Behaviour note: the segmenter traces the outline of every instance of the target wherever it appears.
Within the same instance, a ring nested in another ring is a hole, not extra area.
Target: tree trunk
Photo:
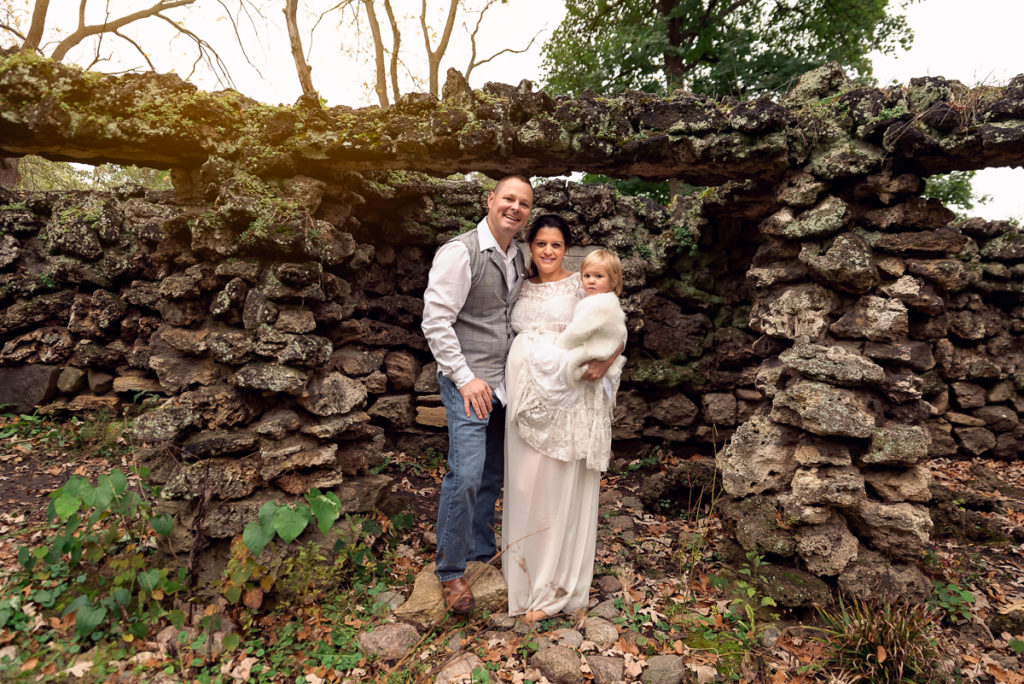
[[[363,0],[374,43],[376,71],[375,88],[381,108],[389,106],[382,36],[374,6],[374,0]]]
[[[0,157],[0,187],[13,190],[17,188],[20,182],[19,163],[21,158],[15,157]]]
[[[294,60],[300,84],[304,95],[317,96],[311,77],[311,69],[304,57],[301,40],[296,17],[298,0],[286,0],[286,6],[284,10],[289,38],[291,52]]]

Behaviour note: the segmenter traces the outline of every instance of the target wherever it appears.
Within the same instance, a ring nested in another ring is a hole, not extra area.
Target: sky
[[[1020,27],[1024,25],[1024,0],[917,0],[907,7],[908,21],[916,36],[911,50],[895,55],[873,55],[874,73],[880,84],[906,83],[915,76],[939,75],[968,84],[1002,84],[1024,71],[1024,50],[1021,46]],[[232,37],[219,3],[202,1],[181,16],[186,26],[195,26],[220,49],[230,68],[235,87],[246,95],[270,104],[292,104],[301,92],[287,45],[279,3],[271,0],[262,16],[253,16],[258,32],[246,31],[242,20],[245,51],[255,68],[250,67]],[[561,0],[503,0],[494,4],[483,20],[477,42],[479,55],[486,56],[503,47],[523,48],[536,36],[533,46],[523,54],[505,55],[474,70],[469,82],[476,89],[490,80],[514,84],[525,78],[539,84],[542,72],[540,47],[559,24],[565,11]],[[353,63],[344,52],[366,47],[367,38],[353,31],[347,19],[335,13],[320,18],[307,10],[298,17],[306,50],[311,54],[313,82],[329,105],[344,104],[357,107],[377,103],[368,80],[373,68]],[[975,207],[973,214],[991,219],[1024,218],[1024,168],[979,170],[974,185],[977,194],[993,196],[989,203]],[[440,76],[442,84],[449,65],[464,71],[469,57],[468,30],[460,25],[466,20],[471,28],[476,16],[470,15],[457,24]],[[172,37],[165,29],[150,42],[166,43],[182,76],[194,53],[186,40]],[[77,0],[51,0],[50,24],[69,22],[77,13]],[[398,16],[414,17],[421,0],[392,0]],[[422,50],[422,38],[412,30],[403,33],[403,46]],[[192,78],[200,88],[214,90],[223,87],[210,77]],[[77,63],[89,62],[90,55],[71,53]],[[440,13],[431,19],[431,26],[442,26]],[[310,8],[317,0],[303,0],[301,7]],[[28,7],[30,0],[8,0]],[[479,7],[483,0],[470,1],[466,4]],[[122,43],[115,47],[132,54]],[[224,0],[227,7],[239,0]],[[102,70],[115,70],[107,63]],[[149,21],[147,27],[163,24]]]

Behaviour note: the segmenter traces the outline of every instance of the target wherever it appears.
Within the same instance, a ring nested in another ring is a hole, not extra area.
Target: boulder
[[[906,306],[899,300],[866,295],[860,299],[850,311],[846,313],[829,328],[832,333],[842,338],[867,339],[872,341],[892,342],[908,334],[908,314]]]
[[[794,451],[800,437],[800,431],[773,421],[765,414],[755,414],[751,419],[739,426],[725,449],[719,452],[717,460],[725,491],[735,496],[745,496],[786,488],[796,469]]]
[[[805,245],[799,256],[801,263],[805,264],[813,279],[825,285],[848,293],[861,294],[868,292],[880,282],[878,270],[872,258],[872,250],[863,237],[853,233],[845,233],[836,237],[831,247],[823,254],[809,243]]]
[[[857,559],[858,541],[849,530],[845,518],[834,513],[826,523],[801,527],[796,534],[796,551],[806,565],[808,571],[819,576],[835,576],[842,572],[851,561]]]
[[[879,385],[884,381],[885,375],[883,368],[866,357],[839,346],[811,343],[799,343],[779,355],[779,360],[787,367],[810,379],[823,381],[827,383],[848,386]]]
[[[930,488],[932,481],[931,471],[921,466],[914,466],[903,469],[895,469],[868,470],[864,472],[864,478],[868,487],[884,501],[895,503],[907,501],[912,502],[927,502],[931,499]]]
[[[309,383],[305,390],[299,397],[299,403],[310,412],[319,416],[330,416],[344,414],[365,402],[367,397],[366,387],[361,383],[337,372],[330,372],[324,375],[317,375]]]
[[[434,572],[435,564],[430,562],[417,576],[409,599],[394,612],[397,618],[425,628],[431,628],[443,619],[447,611],[441,592],[441,584]],[[472,561],[467,564],[465,576],[473,592],[475,600],[474,612],[497,612],[507,610],[507,588],[501,573],[497,568],[476,561]]]
[[[925,428],[918,426],[911,426],[895,424],[886,424],[873,432],[868,450],[860,457],[863,463],[877,465],[897,464],[902,465],[916,464],[927,456],[932,437]]]
[[[837,388],[817,381],[798,381],[777,393],[773,401],[771,416],[772,420],[798,427],[818,435],[867,438],[874,433],[876,420],[869,395],[859,391]]]
[[[885,598],[889,600],[902,600],[914,603],[922,603],[930,596],[932,589],[931,583],[915,565],[898,563],[893,563],[878,552],[862,547],[858,550],[857,557],[851,561],[839,576],[837,583],[840,590],[844,595],[862,600]]]
[[[33,364],[24,366],[0,368],[0,405],[12,406],[17,413],[31,413],[34,408],[43,404],[55,396],[61,369],[56,366]]]
[[[851,510],[851,521],[862,537],[867,539],[873,547],[893,559],[910,561],[917,560],[929,541],[933,525],[926,508],[918,504],[904,503],[882,503],[865,499],[856,509]]]
[[[858,469],[852,466],[842,467],[819,467],[798,469],[793,476],[791,484],[793,495],[797,503],[807,506],[834,506],[845,508],[857,506],[866,499],[866,494],[863,477]]]
[[[803,341],[818,341],[822,339],[828,327],[829,315],[838,305],[838,297],[830,290],[814,284],[803,284],[790,287],[780,287],[755,299],[750,316],[750,325],[752,329],[765,335]]]

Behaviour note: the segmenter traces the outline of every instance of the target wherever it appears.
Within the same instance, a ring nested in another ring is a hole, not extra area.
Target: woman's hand
[[[582,376],[581,380],[592,381],[599,380],[603,378],[617,357],[621,354],[625,346],[623,343],[616,352],[606,360],[595,359],[579,365],[588,367]]]

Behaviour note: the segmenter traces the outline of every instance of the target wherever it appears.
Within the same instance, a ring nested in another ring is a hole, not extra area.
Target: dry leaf
[[[877,658],[880,665],[885,662],[887,658],[886,652],[883,646],[879,645],[877,648]]]
[[[257,610],[261,606],[263,599],[263,590],[258,586],[256,586],[246,592],[243,599],[244,605],[252,610]]]

